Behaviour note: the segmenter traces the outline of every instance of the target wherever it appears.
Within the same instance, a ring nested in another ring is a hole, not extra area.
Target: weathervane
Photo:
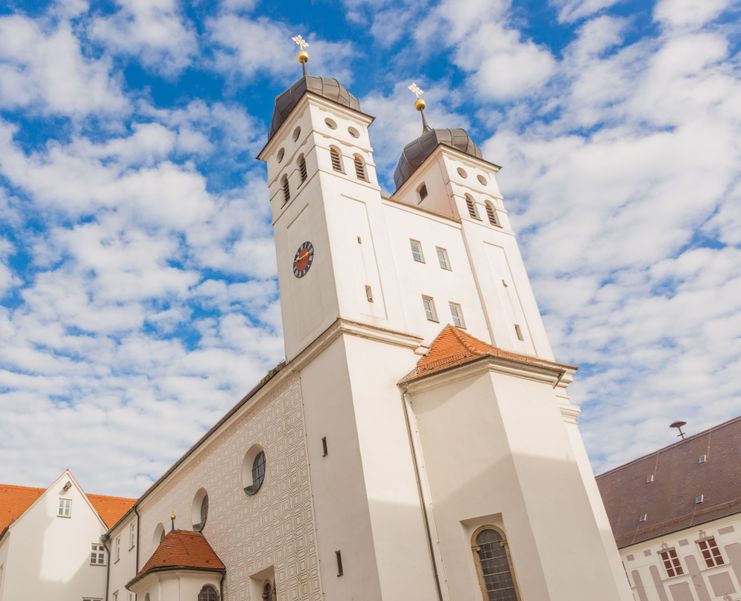
[[[431,129],[427,122],[424,114],[424,110],[427,106],[425,100],[421,97],[424,92],[423,90],[419,88],[415,82],[408,86],[408,88],[411,92],[415,94],[416,99],[415,104],[415,109],[420,112],[422,118],[423,128],[423,132]]]
[[[309,55],[306,49],[310,45],[305,41],[301,35],[297,35],[291,38],[299,47],[300,49],[297,55],[298,62],[302,65],[304,77],[307,75],[307,69],[306,64],[309,59]]]

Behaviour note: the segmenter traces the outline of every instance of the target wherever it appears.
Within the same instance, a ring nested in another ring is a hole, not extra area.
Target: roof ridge
[[[464,337],[469,337],[488,346],[492,346],[484,342],[479,340],[472,336],[463,332],[457,327],[449,324],[446,328],[450,328],[453,334],[456,338],[467,350],[475,355],[479,356],[483,356],[490,353],[484,353],[472,347],[469,343]]]
[[[14,488],[18,489],[33,490],[39,490],[43,491],[47,490],[47,488],[22,485],[10,484],[6,484],[0,483],[0,487]]]
[[[741,415],[740,415],[687,437],[655,450],[635,458],[627,462],[595,476],[595,478],[601,478],[615,472],[619,471],[640,461],[648,458],[653,457],[701,437],[710,433],[731,425],[737,421],[741,420]]]

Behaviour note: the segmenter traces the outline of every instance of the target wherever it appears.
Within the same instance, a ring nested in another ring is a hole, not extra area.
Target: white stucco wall
[[[3,586],[0,592],[0,601],[17,601],[28,598],[61,601],[79,601],[83,598],[103,599],[105,595],[106,566],[90,565],[91,544],[98,541],[106,529],[71,476],[66,472],[51,485],[9,529],[2,544]],[[71,500],[71,518],[57,517],[60,496]],[[67,491],[61,492],[66,482],[73,483]]]
[[[711,601],[741,598],[741,514],[736,514],[620,549],[620,554],[634,594],[636,601]],[[724,562],[721,566],[707,567],[696,542],[706,537],[714,537]],[[676,550],[683,574],[669,577],[659,554],[665,547]]]

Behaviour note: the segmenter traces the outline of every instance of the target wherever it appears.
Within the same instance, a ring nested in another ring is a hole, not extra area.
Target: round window
[[[482,175],[477,175],[477,178],[479,182],[483,185],[487,185],[487,179]]]
[[[466,171],[462,167],[458,167],[460,168],[457,168],[457,173],[463,178],[467,178],[468,175]]]
[[[333,130],[337,128],[337,123],[333,120],[329,118],[326,118],[325,120],[325,124],[331,129]]]
[[[356,128],[352,127],[348,127],[348,131],[352,137],[357,138],[361,137],[359,132]]]
[[[293,132],[293,134],[292,136],[294,141],[298,140],[299,137],[301,133],[301,129],[300,127],[296,127]]]
[[[276,158],[278,163],[279,163],[283,160],[285,152],[284,148],[280,148],[277,153],[277,154]]]
[[[247,495],[255,495],[259,490],[264,482],[266,471],[266,458],[264,450],[258,445],[254,445],[247,453],[244,458],[242,466],[244,490]]]

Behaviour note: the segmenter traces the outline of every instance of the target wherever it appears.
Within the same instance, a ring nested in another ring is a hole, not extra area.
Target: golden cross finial
[[[419,99],[424,92],[423,90],[418,87],[416,83],[412,83],[412,84],[408,86],[408,89],[415,94],[416,98]]]
[[[309,45],[303,38],[301,35],[297,35],[291,38],[300,48],[300,50],[305,50]]]

